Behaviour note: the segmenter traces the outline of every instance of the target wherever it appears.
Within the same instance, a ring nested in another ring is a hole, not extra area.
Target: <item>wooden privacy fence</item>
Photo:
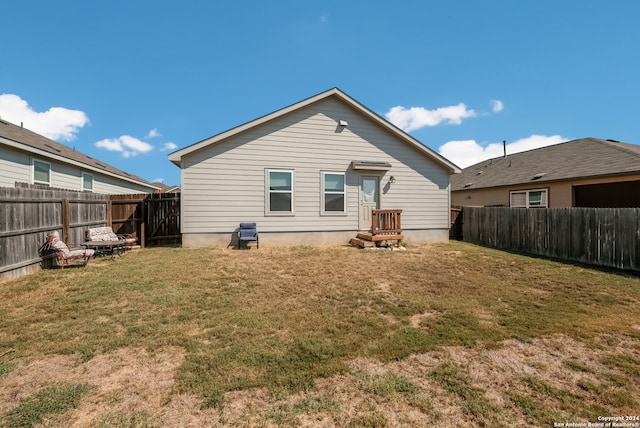
[[[17,188],[0,188],[0,279],[8,279],[32,272],[38,268],[41,261],[38,250],[51,231],[58,230],[63,240],[71,246],[77,246],[84,241],[84,230],[90,227],[106,226],[109,195],[75,192],[63,190],[15,187]]]
[[[133,234],[142,247],[150,245],[181,245],[180,224],[180,194],[170,194],[152,195],[147,194],[131,195],[109,195],[70,191],[30,185],[18,185],[14,188],[0,188],[0,280],[11,279],[30,273],[40,268],[41,260],[38,251],[50,232],[56,230],[60,233],[62,240],[71,247],[79,247],[85,240],[85,231],[89,228],[110,225],[117,234]]]
[[[463,229],[464,241],[486,246],[601,266],[640,271],[640,208],[558,208],[546,209],[506,208],[502,207],[488,208],[464,207],[463,212]]]
[[[110,199],[109,222],[116,234],[130,234],[137,238],[139,243],[142,247],[153,246],[181,245],[180,218],[180,193],[162,194],[112,195]]]

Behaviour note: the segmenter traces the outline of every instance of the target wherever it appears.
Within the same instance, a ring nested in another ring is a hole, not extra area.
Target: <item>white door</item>
[[[379,209],[379,177],[375,176],[361,176],[360,181],[360,199],[359,228],[361,230],[370,230],[372,225],[372,209]]]

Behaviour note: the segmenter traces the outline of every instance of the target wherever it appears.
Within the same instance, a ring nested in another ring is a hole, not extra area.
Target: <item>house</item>
[[[464,169],[462,173],[452,178],[451,192],[453,205],[470,206],[546,207],[552,208],[571,207],[640,207],[640,146],[616,141],[591,138],[584,138],[563,143],[487,160]]]
[[[450,176],[460,171],[458,167],[385,120],[337,88],[334,88],[169,154],[169,160],[181,168],[181,221],[183,246],[231,245],[240,222],[257,222],[261,244],[320,244],[347,243],[357,231],[371,229],[371,209],[402,209],[402,230],[407,241],[420,242],[447,241],[450,218]]]
[[[127,173],[83,154],[70,147],[56,142],[27,129],[0,119],[0,187],[14,187],[16,182],[43,185],[57,188],[108,194],[150,193],[157,191],[158,187],[138,177]]]

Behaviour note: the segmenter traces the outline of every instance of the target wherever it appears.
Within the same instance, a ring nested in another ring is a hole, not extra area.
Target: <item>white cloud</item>
[[[491,100],[492,110],[495,113],[501,112],[504,108],[504,105],[502,101],[498,100]]]
[[[472,109],[468,109],[464,102],[454,106],[442,107],[433,110],[429,110],[422,107],[412,107],[408,109],[402,106],[397,106],[390,109],[385,116],[389,121],[403,130],[408,132],[422,128],[426,126],[435,126],[444,122],[448,124],[460,124],[463,119],[477,116],[476,112]]]
[[[171,142],[167,142],[166,144],[165,142],[160,150],[164,152],[165,151],[175,150],[178,146],[175,143]]]
[[[96,147],[105,149],[111,151],[121,152],[124,158],[126,158],[134,156],[140,153],[146,153],[153,150],[153,146],[145,142],[128,135],[124,135],[114,139],[105,139],[95,143]]]
[[[26,128],[53,140],[64,141],[71,141],[75,139],[79,129],[89,123],[89,119],[84,112],[77,110],[72,110],[61,107],[52,107],[48,110],[44,112],[35,112],[28,103],[19,96],[11,94],[2,94],[0,97],[0,117],[15,124],[23,123]]]
[[[450,141],[439,147],[438,152],[461,168],[472,165],[484,159],[488,158],[484,151],[483,147],[477,144],[475,140],[453,140],[455,141]]]
[[[480,145],[474,140],[464,140],[460,141],[450,141],[441,146],[438,150],[440,154],[462,168],[467,167],[488,159],[503,156],[504,151],[502,142],[496,143],[491,143],[485,146]],[[538,135],[533,134],[529,137],[518,140],[512,143],[507,143],[507,154],[512,154],[538,148],[560,143],[567,141],[567,139],[559,135],[550,136]]]
[[[150,130],[146,137],[148,139],[161,136],[162,134],[158,132],[158,130],[159,129],[155,128],[151,130]]]

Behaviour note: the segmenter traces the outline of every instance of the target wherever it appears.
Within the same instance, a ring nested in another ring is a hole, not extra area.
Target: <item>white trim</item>
[[[40,159],[34,158],[32,156],[31,161],[31,180],[32,184],[41,184],[49,186],[51,186],[51,184],[52,176],[51,178],[52,172],[51,163]],[[35,164],[36,162],[43,163],[41,164],[46,164],[48,167],[48,182],[38,181],[36,181],[35,174]]]
[[[321,176],[320,191],[321,201],[320,212],[321,216],[347,216],[347,195],[346,174],[345,172],[329,171],[321,171]],[[340,211],[325,211],[325,196],[327,193],[332,194],[341,194],[343,197],[343,209]],[[327,174],[335,175],[339,175],[343,176],[343,188],[342,192],[334,191],[327,191],[325,188],[325,178]]]
[[[548,208],[548,188],[540,188],[538,189],[518,190],[510,191],[510,207],[515,208]],[[534,192],[542,192],[542,199],[540,205],[530,205],[530,194]],[[513,198],[514,194],[525,194],[525,205],[513,205]]]
[[[94,175],[89,173],[83,172],[81,174],[81,186],[82,191],[88,191],[93,192],[94,184]],[[85,185],[85,176],[87,177],[91,177],[91,187],[90,189],[86,189],[84,183]]]
[[[381,200],[382,192],[381,186],[382,176],[374,173],[368,173],[359,175],[358,211],[358,218],[359,230],[371,230],[371,217],[370,219],[371,211],[367,208],[376,209],[383,209]],[[374,193],[375,201],[375,206],[371,205],[373,202],[364,200],[364,180],[368,180],[370,179],[376,181],[375,194]],[[369,212],[365,212],[366,209]]]
[[[273,168],[265,168],[265,201],[264,205],[265,211],[265,216],[291,216],[295,215],[295,169]],[[289,173],[291,176],[291,190],[284,191],[274,190],[270,189],[270,172],[280,172]],[[272,211],[270,205],[270,197],[272,193],[289,194],[291,195],[291,211]]]

